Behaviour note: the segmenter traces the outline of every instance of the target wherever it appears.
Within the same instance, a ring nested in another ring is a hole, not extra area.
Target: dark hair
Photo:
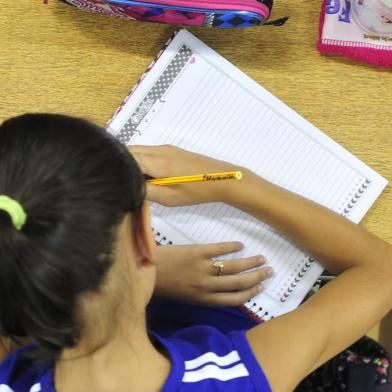
[[[30,335],[38,346],[37,356],[42,359],[54,361],[62,348],[75,346],[80,336],[80,323],[77,317],[76,305],[79,294],[99,289],[112,262],[112,250],[115,239],[115,229],[125,215],[130,212],[138,213],[144,200],[144,183],[142,174],[137,164],[126,148],[101,128],[84,120],[61,115],[47,114],[27,114],[5,121],[0,127],[0,193],[16,200],[22,205],[27,215],[27,221],[21,231],[16,231],[8,214],[0,210],[0,334],[10,336]]]

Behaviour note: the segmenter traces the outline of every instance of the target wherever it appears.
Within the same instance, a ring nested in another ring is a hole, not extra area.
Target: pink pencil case
[[[283,25],[288,18],[282,18],[271,22],[267,22],[270,15],[273,0],[157,0],[148,0],[144,1],[132,0],[62,0],[81,9],[102,14],[114,16],[119,18],[171,24],[175,24],[187,26],[197,26],[227,28],[239,28],[270,24],[271,25]]]

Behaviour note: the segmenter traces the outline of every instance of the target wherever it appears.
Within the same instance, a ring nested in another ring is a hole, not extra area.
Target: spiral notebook
[[[319,203],[358,223],[387,184],[386,180],[339,145],[187,31],[181,30],[166,46],[123,103],[108,125],[108,130],[124,143],[147,145],[173,144],[182,148],[232,162],[238,165],[247,167],[268,180]],[[269,319],[296,308],[322,272],[320,264],[298,248],[289,240],[263,223],[240,211],[220,202],[202,205],[170,208],[152,204],[152,222],[157,241],[163,244],[206,243],[237,240],[245,243],[245,249],[234,257],[264,254],[276,274],[264,283],[265,291],[243,305],[250,313],[262,319]]]

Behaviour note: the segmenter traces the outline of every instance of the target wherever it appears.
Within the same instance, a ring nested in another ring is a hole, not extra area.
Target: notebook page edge
[[[340,149],[341,159],[346,162],[353,158],[351,164],[357,168],[361,166],[360,168],[365,175],[371,176],[373,181],[377,176],[378,180],[373,182],[378,183],[378,188],[372,187],[373,192],[369,192],[366,199],[370,202],[368,208],[363,205],[362,210],[368,209],[381,192],[386,183],[384,179],[365,164],[331,139],[321,131],[273,95],[260,85],[251,79],[241,71],[195,37],[190,33],[185,30],[181,30],[177,35],[158,61],[157,64],[161,60],[161,66],[163,70],[166,64],[170,61],[170,55],[164,64],[161,59],[169,47],[173,48],[173,41],[177,40],[174,53],[184,43],[189,45],[197,54],[208,58],[213,57],[214,62],[224,61],[225,68],[230,65],[231,72],[235,77],[242,76],[237,82],[246,88],[245,83],[249,85],[248,91],[257,90],[263,102],[269,103],[272,108],[287,120],[293,123],[298,127],[305,131],[309,137],[316,131],[319,138],[321,138],[321,144],[331,150]],[[139,93],[141,97],[148,90],[150,86],[145,84],[143,80],[144,85],[140,85],[134,93]],[[145,81],[150,76],[151,85],[159,77],[159,73],[155,72],[155,78],[151,72],[146,76]],[[129,112],[133,106],[137,105],[138,100],[129,108]],[[222,67],[218,63],[217,67],[223,72]],[[205,47],[207,51],[199,49]],[[125,106],[122,112],[126,112]],[[153,68],[157,67],[156,63]],[[373,193],[373,197],[369,196]],[[135,95],[131,97],[134,99]]]
[[[287,120],[305,132],[310,137],[319,141],[323,146],[327,148],[349,164],[358,171],[363,172],[366,176],[386,181],[388,181],[368,165],[357,157],[318,128],[277,97],[272,94],[264,87],[251,78],[242,71],[227,60],[217,52],[208,46],[188,31],[184,30],[183,36],[188,40],[195,52],[214,65],[220,70],[227,74],[250,92],[255,95],[265,103],[269,105],[271,109],[283,116]],[[377,185],[381,189],[383,182],[379,181]]]
[[[269,104],[270,108],[302,130],[310,137],[319,141],[321,145],[331,151],[357,171],[366,177],[371,179],[371,185],[366,194],[349,214],[347,218],[358,224],[378,198],[388,183],[387,179],[383,177],[368,165],[339,144],[310,122],[286,104],[227,60],[188,31],[184,30],[183,35],[188,41],[195,52],[214,65],[223,72],[228,74],[242,86],[255,95],[265,103]]]

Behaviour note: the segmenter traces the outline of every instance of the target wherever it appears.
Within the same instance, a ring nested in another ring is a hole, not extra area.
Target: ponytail
[[[86,121],[61,115],[41,114],[30,114],[8,120],[0,126],[0,195],[5,195],[20,205],[26,216],[22,225],[15,223],[15,214],[0,205],[0,333],[7,336],[30,336],[37,344],[36,358],[41,360],[54,361],[63,348],[76,346],[81,334],[81,323],[78,317],[78,300],[81,294],[99,289],[112,262],[112,257],[101,257],[112,253],[116,227],[127,213],[138,213],[144,200],[144,182],[142,174],[133,158],[123,146],[102,129]]]

